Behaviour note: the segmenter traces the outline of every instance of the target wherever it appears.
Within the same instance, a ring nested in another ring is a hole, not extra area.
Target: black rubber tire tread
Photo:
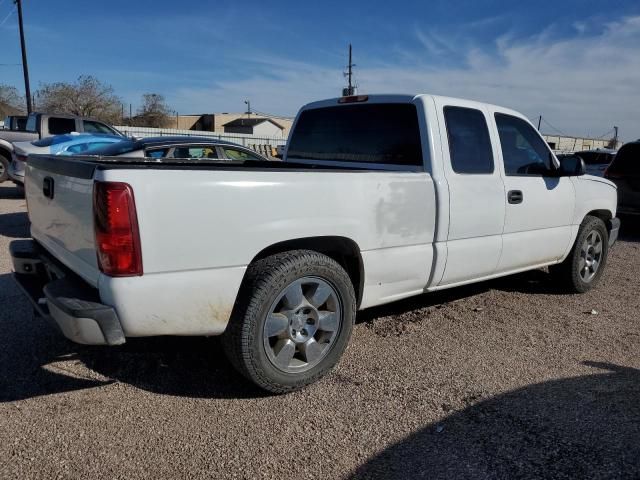
[[[4,167],[4,173],[0,175],[0,183],[7,181],[9,177],[8,173],[10,160],[5,157],[4,155],[0,154],[0,163],[2,163]]]
[[[608,243],[609,236],[606,226],[602,219],[594,216],[587,215],[581,224],[574,244],[571,251],[567,257],[562,263],[548,267],[550,272],[561,289],[571,293],[584,293],[596,286],[600,279],[606,266],[609,246]],[[589,233],[594,229],[599,231],[603,240],[603,251],[602,260],[595,277],[591,282],[584,282],[579,274],[578,267],[580,256],[580,248]]]
[[[348,343],[356,316],[356,298],[353,286],[348,274],[336,261],[318,252],[307,250],[294,250],[273,255],[260,260],[249,266],[242,285],[227,328],[222,338],[223,347],[228,358],[232,364],[241,374],[264,390],[278,394],[287,393],[301,388],[316,381],[333,368],[340,358]],[[262,335],[263,322],[269,309],[277,294],[293,280],[306,276],[317,276],[329,281],[336,289],[340,298],[343,314],[340,330],[334,341],[332,349],[320,363],[308,371],[297,374],[287,374],[276,369],[268,359],[264,350]]]

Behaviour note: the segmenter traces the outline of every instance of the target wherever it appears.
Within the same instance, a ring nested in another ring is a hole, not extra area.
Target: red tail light
[[[603,177],[609,179],[618,179],[623,178],[621,177],[623,176],[618,173],[612,172],[610,170],[611,165],[610,165],[605,168],[605,169],[603,173]]]
[[[143,274],[140,240],[133,190],[129,184],[118,182],[95,182],[93,196],[94,204],[94,224],[98,262],[101,271],[107,275],[116,277],[129,276],[138,276]]]
[[[14,152],[14,153],[16,160],[24,162],[27,162],[28,158],[28,155]]]
[[[338,103],[353,103],[364,102],[368,101],[368,95],[360,95],[356,96],[347,96],[339,98]]]

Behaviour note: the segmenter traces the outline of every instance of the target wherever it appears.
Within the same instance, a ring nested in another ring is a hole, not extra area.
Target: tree
[[[138,108],[136,117],[132,121],[133,125],[158,128],[166,127],[171,121],[171,116],[173,112],[168,106],[163,95],[154,93],[147,93],[142,95],[141,106]]]
[[[50,113],[64,113],[85,116],[94,117],[107,122],[116,123],[121,120],[122,100],[115,95],[112,87],[103,83],[91,75],[81,75],[75,83],[56,82],[42,85],[36,94],[38,102],[38,110]]]
[[[3,84],[0,84],[0,103],[19,113],[22,113],[26,111],[24,98],[15,87]]]

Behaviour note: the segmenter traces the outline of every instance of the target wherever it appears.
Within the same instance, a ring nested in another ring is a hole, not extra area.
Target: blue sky
[[[254,110],[292,116],[302,103],[338,95],[345,81],[342,75],[349,41],[354,45],[357,81],[362,93],[396,92],[441,94],[489,101],[514,108],[533,118],[541,113],[547,122],[543,131],[598,136],[619,125],[623,139],[640,138],[640,3],[636,0],[564,0],[531,2],[451,0],[375,2],[354,0],[350,2],[262,1],[112,1],[108,2],[23,0],[33,90],[42,82],[71,81],[81,74],[91,74],[112,85],[125,102],[136,105],[142,92],[164,93],[171,107],[182,114],[242,110],[245,97],[250,99]],[[21,62],[13,0],[0,0],[0,64]],[[0,83],[22,86],[21,68],[14,65],[0,65]]]

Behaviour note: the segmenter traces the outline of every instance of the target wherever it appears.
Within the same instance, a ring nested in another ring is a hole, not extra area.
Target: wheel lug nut
[[[306,323],[310,325],[313,325],[314,324],[314,320],[312,318],[308,318]]]
[[[294,329],[292,329],[292,334],[295,335],[296,335],[296,330]]]

